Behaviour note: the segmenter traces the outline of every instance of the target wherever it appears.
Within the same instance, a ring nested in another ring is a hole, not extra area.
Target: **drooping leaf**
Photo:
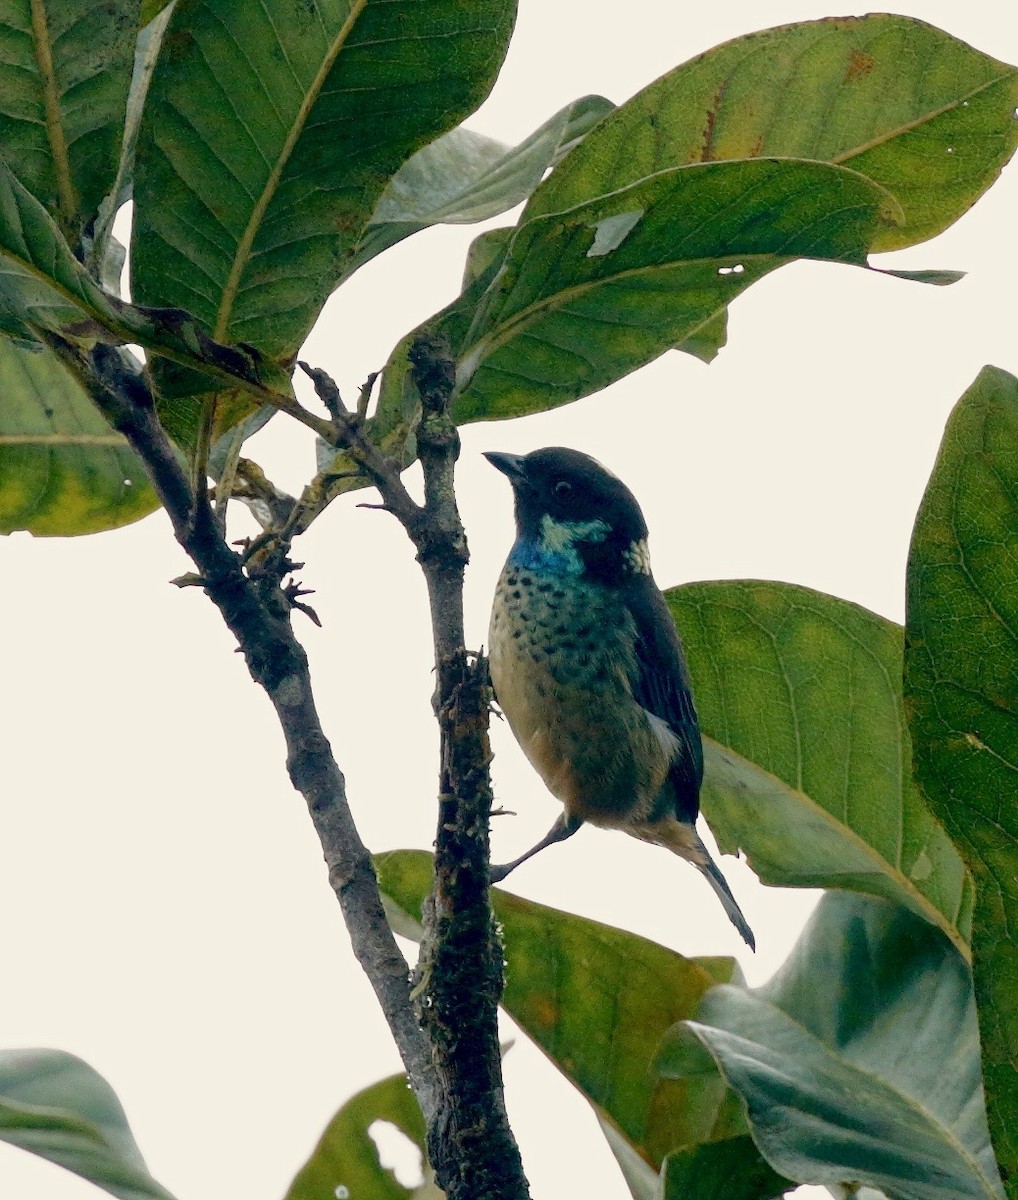
[[[116,178],[139,19],[139,0],[103,0],[0,0],[0,154],[22,183],[49,210],[70,243],[76,247]]]
[[[508,278],[496,280],[468,330],[455,330],[452,347],[460,365],[460,421],[522,415],[582,397],[674,346],[709,361],[725,341],[726,305],[764,270],[749,246],[733,241],[703,248],[713,261],[669,268],[666,249],[632,274],[591,287],[599,265],[609,269],[633,250],[642,204],[620,202],[662,175],[708,164],[736,173],[754,159],[816,159],[853,169],[890,192],[897,219],[871,223],[866,249],[881,250],[915,243],[950,225],[991,184],[1017,143],[1018,73],[926,24],[904,17],[878,15],[805,23],[739,38],[675,69],[603,119],[533,193],[506,259]],[[407,387],[402,344],[389,359],[379,412],[398,411]],[[580,252],[594,255],[568,276],[574,213],[592,216]],[[463,297],[424,325],[447,333],[465,307]],[[759,237],[774,215],[748,203],[745,218]],[[950,271],[910,272],[908,277],[941,285],[958,277]],[[708,239],[718,217],[706,204],[697,227]],[[819,246],[796,253],[835,258],[846,257]],[[567,261],[558,260],[559,238]]]
[[[487,95],[503,59],[515,14],[515,0],[431,0],[320,0],[296,7],[288,0],[242,5],[230,0],[181,0],[172,15],[149,91],[136,157],[132,246],[132,294],[139,303],[182,307],[198,318],[219,342],[251,344],[279,361],[293,356],[329,294],[353,263],[356,247],[389,178],[416,150],[453,126]],[[186,444],[208,402],[199,382],[170,371],[159,383],[164,396],[184,398],[168,419],[179,441]]]
[[[37,1049],[0,1051],[0,1139],[60,1165],[121,1200],[173,1200],[169,1193],[150,1176],[131,1133],[122,1106],[107,1082],[83,1061],[62,1051]]]
[[[811,162],[758,160],[672,168],[577,207],[524,220],[508,249],[500,273],[479,304],[463,344],[457,347],[457,421],[518,415],[585,396],[686,340],[712,358],[717,346],[703,347],[703,332],[747,285],[797,256],[862,264],[878,225],[899,218],[894,198],[855,172]]]
[[[117,527],[141,518],[159,505],[143,467],[123,437],[111,429],[79,385],[48,350],[28,351],[0,335],[0,534],[23,529],[38,535],[72,536]]]
[[[666,1078],[657,1069],[658,1046],[664,1033],[679,1019],[695,1014],[702,995],[716,982],[737,979],[737,966],[728,958],[690,960],[638,936],[516,897],[494,888],[491,899],[504,936],[507,965],[503,1007],[591,1103],[600,1120],[616,1131],[609,1141],[629,1178],[647,1181],[637,1159],[656,1174],[665,1156],[677,1148],[739,1137],[746,1127],[731,1094],[713,1068],[697,1077]],[[376,865],[390,923],[403,936],[420,939],[420,906],[431,888],[431,856],[423,852],[399,851],[377,856]]]
[[[989,187],[1018,144],[1018,127],[1013,116],[1018,100],[1018,69],[985,55],[939,29],[909,17],[873,14],[798,23],[741,37],[710,50],[661,77],[608,117],[533,195],[524,218],[561,211],[680,164],[774,156],[813,159],[851,167],[888,189],[903,207],[903,221],[876,229],[873,250],[895,249],[924,240],[950,225]]]
[[[686,648],[701,725],[709,739],[703,808],[723,852],[743,850],[762,880],[775,885],[853,889],[897,900],[938,925],[966,954],[973,900],[971,880],[955,847],[929,811],[912,776],[911,743],[902,699],[903,637],[900,627],[854,604],[796,585],[758,581],[719,581],[669,589],[667,599]]]
[[[751,283],[798,256],[863,264],[875,227],[898,216],[894,199],[856,172],[812,162],[758,160],[675,167],[577,207],[522,221],[483,293],[474,281],[464,294],[423,326],[448,336],[457,364],[456,422],[513,417],[559,405],[585,396],[677,346],[710,361],[724,340],[726,307]],[[380,416],[405,404],[406,370],[401,344],[389,359],[379,403]]]
[[[978,1032],[970,971],[962,958],[937,930],[900,907],[866,897],[834,892],[825,896],[790,959],[770,984],[754,993],[722,984],[708,993],[689,1029],[704,1043],[744,1102],[755,1142],[775,1169],[795,1181],[835,1185],[865,1183],[881,1189],[893,1200],[1004,1200],[987,1130],[979,1065]]]
[[[1011,1197],[1018,1196],[1018,885],[1018,469],[1018,380],[1004,371],[987,366],[959,402],[948,423],[940,453],[917,518],[908,562],[906,689],[918,777],[929,804],[954,839],[977,882],[973,927],[973,966],[983,1046],[983,1066],[991,1131]]]
[[[354,265],[358,266],[409,235],[438,223],[470,224],[499,215],[527,199],[548,169],[562,159],[614,105],[601,96],[587,96],[563,108],[515,148],[480,133],[458,127],[416,153],[395,173],[379,200],[355,254]]]
[[[391,1123],[417,1146],[426,1165],[425,1126],[418,1106],[404,1074],[397,1074],[363,1089],[344,1104],[329,1123],[312,1153],[287,1190],[284,1200],[336,1200],[336,1196],[369,1197],[373,1200],[423,1200],[422,1189],[402,1186],[391,1169],[382,1166],[377,1145],[368,1131],[376,1121]],[[435,1200],[444,1194],[432,1185]],[[426,1178],[431,1168],[425,1167]]]

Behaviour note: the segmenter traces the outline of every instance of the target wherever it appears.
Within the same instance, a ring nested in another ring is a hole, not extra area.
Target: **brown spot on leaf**
[[[715,160],[715,148],[714,144],[716,123],[719,109],[727,88],[727,81],[722,81],[715,93],[711,104],[706,113],[701,156],[701,162],[710,162]]]
[[[869,74],[873,69],[875,61],[871,55],[861,50],[855,50],[851,56],[846,71],[844,82],[848,83]]]

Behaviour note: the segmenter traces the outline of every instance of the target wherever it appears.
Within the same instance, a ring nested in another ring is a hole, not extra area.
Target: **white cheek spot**
[[[560,522],[553,519],[548,513],[541,518],[541,538],[544,549],[551,554],[559,553],[566,554],[574,550],[575,544],[582,541],[591,542],[603,542],[610,531],[610,527],[604,522],[598,519],[578,522]]]
[[[649,549],[646,539],[632,542],[624,553],[624,559],[626,564],[633,573],[651,575],[651,569]]]

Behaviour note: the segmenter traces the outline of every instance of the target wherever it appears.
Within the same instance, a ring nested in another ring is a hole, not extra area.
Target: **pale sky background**
[[[159,513],[127,530],[66,542],[15,535],[0,543],[4,588],[3,806],[0,815],[0,910],[6,913],[0,1047],[61,1047],[85,1058],[114,1084],[153,1174],[181,1200],[277,1200],[337,1107],[356,1090],[400,1068],[389,1034],[352,956],[305,806],[286,780],[281,737],[217,613],[199,592],[167,585],[188,566]],[[512,537],[510,489],[479,453],[565,443],[596,455],[634,487],[649,521],[655,574],[660,585],[724,577],[761,577],[809,584],[902,620],[904,566],[911,526],[950,408],[986,362],[1018,372],[1013,296],[1018,267],[1018,174],[1013,166],[969,214],[938,239],[879,264],[968,271],[954,288],[924,287],[845,267],[798,263],[758,283],[732,306],[729,345],[711,367],[673,352],[597,396],[539,418],[464,429],[459,492],[473,557],[468,580],[468,638],[484,640],[491,590]],[[338,502],[296,546],[325,629],[295,621],[312,660],[318,698],[364,838],[373,849],[431,845],[436,777],[427,612],[423,584],[408,541],[393,519]],[[620,103],[664,71],[719,42],[759,28],[845,12],[818,1],[722,0],[703,6],[636,0],[619,5],[521,0],[518,32],[493,95],[470,125],[515,143],[568,101],[597,91]],[[764,981],[789,952],[816,895],[763,889],[743,863],[721,863],[761,947],[751,956],[698,875],[666,853],[616,834],[588,830],[520,870],[510,883],[522,895],[639,932],[688,954],[734,953],[752,984]],[[404,333],[456,293],[470,227],[423,233],[367,266],[328,305],[302,356],[328,369],[350,394]],[[580,1195],[619,1200],[629,1193],[585,1103],[522,1036],[506,1060],[507,1099],[536,1199]],[[557,809],[501,724],[494,727],[496,798],[520,815],[495,823],[495,859],[513,856],[546,830]],[[1018,62],[1018,8],[1000,0],[918,0],[895,10],[930,21],[1004,61]],[[93,1200],[97,1190],[59,1169],[0,1145],[0,1193],[17,1198]],[[295,491],[313,468],[309,440],[276,422],[258,439],[256,456],[280,485]]]

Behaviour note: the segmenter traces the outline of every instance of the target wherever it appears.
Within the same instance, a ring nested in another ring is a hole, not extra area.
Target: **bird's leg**
[[[544,848],[567,839],[575,833],[583,823],[583,818],[575,816],[567,816],[564,811],[549,831],[541,840],[525,853],[510,863],[502,865],[492,865],[490,869],[490,879],[492,883],[498,883],[505,879],[514,869],[535,855]]]

